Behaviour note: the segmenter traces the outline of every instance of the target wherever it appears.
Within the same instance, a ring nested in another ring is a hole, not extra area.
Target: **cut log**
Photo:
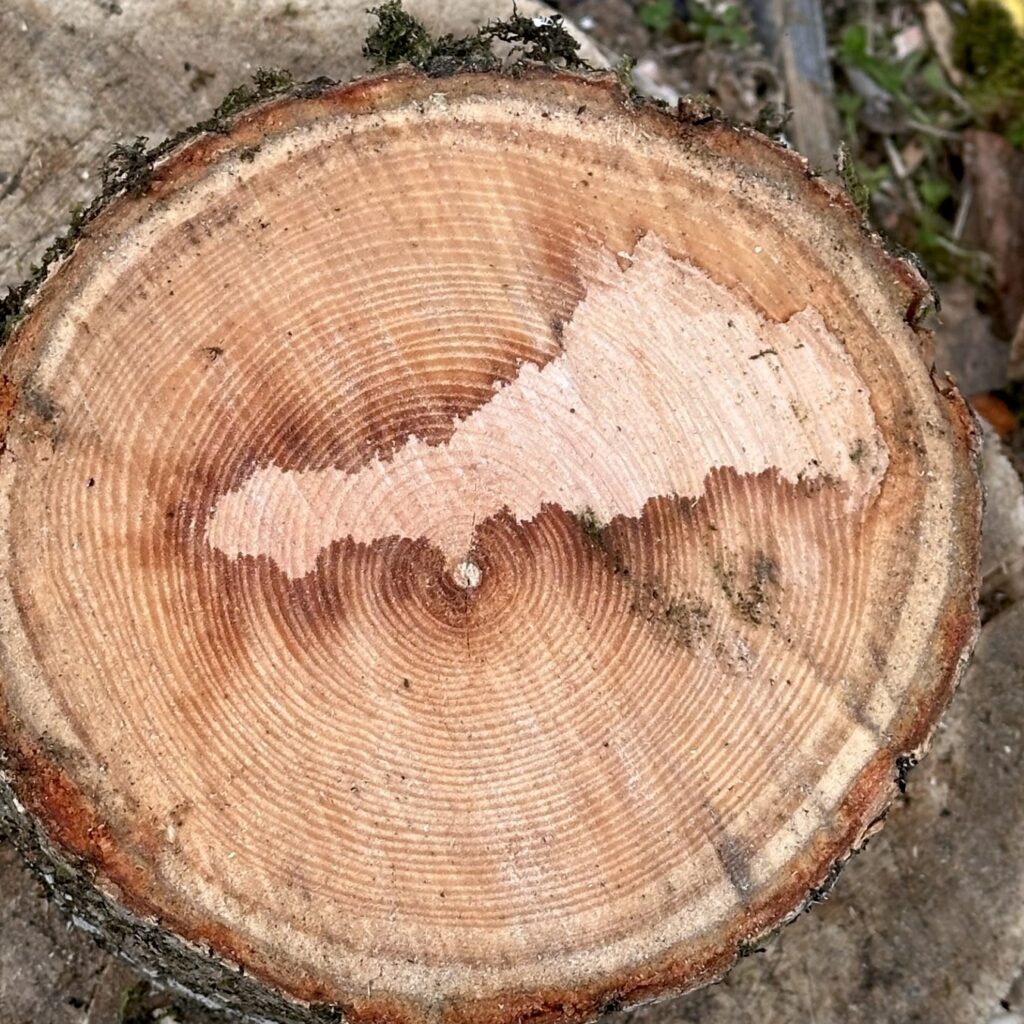
[[[753,133],[636,104],[612,75],[524,70],[433,78],[405,71],[282,95],[166,152],[154,167],[127,158],[107,201],[24,304],[1,359],[4,451],[0,462],[0,737],[6,793],[26,848],[50,863],[80,917],[132,956],[218,1003],[276,1020],[500,1021],[571,1018],[712,981],[757,939],[811,902],[875,828],[948,702],[975,634],[980,508],[972,418],[953,387],[931,376],[914,323],[928,291],[914,270],[887,254],[840,191],[808,175],[803,161]]]

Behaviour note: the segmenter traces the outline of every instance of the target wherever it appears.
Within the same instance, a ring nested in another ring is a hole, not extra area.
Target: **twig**
[[[865,16],[865,52],[869,55],[874,55],[875,16],[876,12],[875,0],[867,0]]]
[[[908,120],[906,123],[907,127],[924,134],[948,141],[959,141],[962,137],[962,132],[945,129],[916,120]]]
[[[953,241],[959,243],[964,232],[967,220],[973,200],[973,187],[967,183],[964,187],[959,205],[957,209],[955,220],[952,228],[951,235]]]
[[[908,202],[916,214],[920,214],[922,210],[921,202],[901,155],[891,136],[887,135],[884,138],[884,145],[889,162],[893,169],[894,173],[901,183]]]

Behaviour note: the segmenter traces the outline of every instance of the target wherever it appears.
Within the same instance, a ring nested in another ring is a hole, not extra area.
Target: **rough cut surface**
[[[351,1013],[410,1017],[575,1014],[708,979],[730,963],[738,948],[789,915],[871,829],[895,790],[899,763],[927,740],[973,634],[979,509],[969,418],[956,393],[932,382],[908,322],[921,298],[921,283],[863,235],[846,201],[806,177],[799,162],[754,136],[630,108],[612,81],[543,74],[524,78],[395,76],[252,112],[228,135],[193,143],[160,166],[147,192],[106,209],[42,292],[2,357],[9,409],[1,476],[2,721],[14,791],[61,847],[89,862],[125,905],[156,916],[297,998],[340,1003]]]

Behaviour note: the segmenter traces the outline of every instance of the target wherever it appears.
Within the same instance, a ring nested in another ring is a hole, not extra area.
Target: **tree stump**
[[[950,697],[974,636],[980,508],[972,418],[953,387],[931,376],[915,322],[928,293],[918,274],[865,232],[851,202],[784,149],[688,107],[677,116],[636,102],[613,75],[523,69],[433,78],[407,71],[292,90],[174,146],[152,167],[129,149],[110,181],[114,196],[95,207],[19,309],[1,362],[4,452],[0,461],[0,732],[5,789],[25,846],[53,877],[82,920],[136,959],[217,1003],[276,1020],[503,1021],[577,1017],[714,980],[748,947],[813,900],[876,827]]]

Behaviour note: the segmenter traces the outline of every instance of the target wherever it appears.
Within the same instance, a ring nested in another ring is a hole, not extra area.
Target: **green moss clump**
[[[614,68],[615,73],[622,87],[628,95],[635,96],[638,92],[633,75],[636,64],[636,58],[626,53],[616,64]]]
[[[1003,72],[1015,77],[1019,84],[1024,84],[1024,68],[1019,59],[1022,54],[1021,47],[1024,43],[1016,30],[1010,14],[1004,7],[992,0],[981,0],[971,5],[956,27],[956,56],[961,66],[970,73],[984,76]]]
[[[496,70],[501,64],[491,48],[491,41],[479,32],[471,36],[460,39],[447,35],[437,40],[423,69],[431,76],[440,77],[461,72]]]
[[[201,124],[200,128],[211,130],[223,130],[224,123],[247,107],[293,88],[294,80],[290,73],[282,69],[271,69],[259,68],[253,76],[252,83],[239,86],[228,93],[215,110],[211,118]]]
[[[1008,11],[993,0],[981,0],[970,5],[966,13],[958,22],[955,42],[957,62],[971,77],[964,96],[989,128],[1004,135],[1017,147],[1024,148],[1024,37],[1018,32]]]
[[[836,169],[845,190],[865,221],[870,220],[871,196],[871,191],[861,178],[847,145],[844,141],[840,145],[835,157]]]
[[[434,41],[422,23],[404,10],[400,0],[388,0],[380,6],[368,11],[377,17],[379,24],[367,35],[363,48],[363,55],[371,61],[375,67],[382,68],[408,62],[417,68],[425,68],[434,48]]]
[[[510,18],[493,22],[479,31],[485,38],[498,40],[511,44],[520,51],[522,59],[533,62],[562,64],[569,68],[587,67],[586,63],[578,55],[579,43],[565,28],[560,16],[535,20],[514,12]]]
[[[295,83],[291,72],[280,68],[258,68],[253,77],[253,86],[255,92],[261,99],[290,89]]]
[[[147,147],[148,138],[139,135],[132,143],[115,145],[106,160],[101,173],[104,191],[113,192],[123,191],[133,195],[140,195],[149,184],[152,172],[152,164]]]
[[[22,297],[18,288],[11,288],[0,300],[0,345],[2,345],[23,317],[22,303]]]
[[[370,11],[378,20],[378,25],[368,34],[362,52],[377,69],[408,64],[436,77],[465,71],[487,71],[503,67],[503,62],[494,51],[494,42],[507,43],[511,49],[507,66],[513,69],[520,63],[543,63],[585,70],[590,66],[578,56],[579,43],[565,28],[560,15],[542,19],[527,18],[514,10],[510,17],[490,22],[470,36],[459,38],[448,35],[434,40],[422,23],[405,11],[400,0],[388,0]]]

